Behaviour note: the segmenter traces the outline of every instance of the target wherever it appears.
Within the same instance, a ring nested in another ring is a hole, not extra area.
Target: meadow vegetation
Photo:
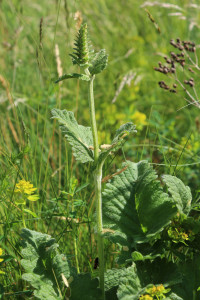
[[[198,59],[200,51],[198,43],[200,36],[199,30],[200,8],[198,1],[159,1],[51,0],[47,1],[9,0],[0,0],[0,166],[0,299],[119,299],[152,300],[156,299],[195,300],[200,299],[200,255],[199,251],[200,239],[199,206],[200,123],[198,97],[199,85],[198,81],[199,75]],[[187,57],[187,62],[179,61],[180,57],[174,56],[178,65],[176,74],[164,68],[167,59],[174,59],[169,54],[177,43],[180,51],[186,51],[197,66]],[[95,181],[99,164],[102,160],[102,177],[99,183],[103,192],[103,226],[99,226],[95,207],[99,190]],[[91,112],[88,102],[88,82],[94,81],[94,97],[96,122],[98,131],[98,142],[95,147],[94,125],[91,121]],[[88,39],[95,54],[104,49],[99,55],[88,57],[82,44],[78,43],[78,56],[70,57],[74,50],[74,40],[84,35],[83,43]],[[187,51],[182,41],[189,41],[195,50]],[[89,38],[84,36],[87,24]]]

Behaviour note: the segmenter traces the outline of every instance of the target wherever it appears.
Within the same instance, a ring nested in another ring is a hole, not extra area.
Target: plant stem
[[[98,139],[97,128],[96,124],[95,111],[94,97],[93,90],[93,81],[95,77],[96,76],[92,76],[89,83],[89,98],[90,112],[90,116],[92,132],[93,137],[94,149],[94,162],[96,167],[97,167],[96,165],[98,161],[99,152]]]
[[[78,259],[78,255],[77,246],[76,236],[74,236],[74,244],[75,258],[76,266],[78,275],[80,272]]]
[[[75,227],[72,219],[72,225],[74,237],[73,236],[74,241],[74,245],[75,259],[77,271],[78,275],[80,273],[79,264],[78,257],[77,244],[77,240],[76,238],[77,234],[76,225]],[[74,200],[72,197],[72,212],[74,212]]]
[[[102,235],[102,206],[101,189],[102,171],[102,167],[100,166],[98,166],[95,172],[95,187],[96,207],[96,215],[97,221],[96,219],[97,225],[97,240],[98,250],[99,266],[99,270],[100,286],[103,295],[103,299],[105,299],[104,290],[104,243]]]
[[[26,227],[25,220],[23,208],[22,209],[22,222],[25,229]]]
[[[104,247],[102,233],[102,204],[101,191],[102,169],[102,164],[98,164],[99,153],[98,136],[96,123],[95,112],[94,96],[93,91],[93,81],[95,77],[93,76],[92,76],[89,83],[89,95],[90,115],[91,125],[93,137],[94,149],[94,163],[95,167],[94,176],[95,188],[96,210],[96,214],[97,236],[98,255],[99,261],[99,270],[100,288],[102,292],[102,299],[104,300],[105,298],[104,283]]]

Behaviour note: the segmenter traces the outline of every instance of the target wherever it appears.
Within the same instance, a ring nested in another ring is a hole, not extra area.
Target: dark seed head
[[[181,44],[178,48],[178,49],[182,51],[184,48]]]
[[[174,52],[170,52],[170,53],[172,57],[176,58],[176,54]]]
[[[170,44],[174,47],[177,48],[177,46],[174,40],[172,40],[174,39],[170,40]]]
[[[189,71],[193,73],[195,72],[191,69],[193,68],[188,68]]]
[[[163,73],[166,74],[169,72],[169,69],[165,67],[164,66]]]

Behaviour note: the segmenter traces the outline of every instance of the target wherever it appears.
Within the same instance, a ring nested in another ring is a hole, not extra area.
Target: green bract
[[[57,83],[66,79],[73,79],[71,78],[79,79],[85,81],[90,81],[91,77],[95,75],[96,74],[100,73],[106,68],[108,61],[108,56],[106,53],[105,49],[101,49],[99,52],[95,53],[94,52],[90,43],[88,36],[87,28],[87,24],[82,24],[82,25],[78,32],[76,41],[75,42],[75,46],[73,54],[69,54],[71,55],[73,64],[77,65],[81,67],[84,67],[85,71],[86,74],[81,74],[75,73],[69,74],[65,74],[56,80],[55,83]]]
[[[69,55],[73,58],[72,59],[73,64],[76,64],[80,66],[80,67],[85,66],[83,67],[88,67],[89,65],[91,52],[90,48],[87,29],[87,24],[82,24],[77,36],[75,43],[74,53]]]

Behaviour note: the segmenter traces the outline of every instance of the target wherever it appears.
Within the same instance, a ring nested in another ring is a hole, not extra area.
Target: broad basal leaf
[[[171,287],[166,283],[162,281],[162,275],[159,282],[154,277],[152,273],[155,273],[155,275],[160,276],[156,272],[155,266],[152,267],[155,269],[150,270],[143,268],[140,271],[140,264],[136,267],[135,263],[131,266],[124,270],[122,275],[119,281],[119,287],[117,291],[117,295],[119,300],[139,300],[141,296],[149,295],[149,299],[153,299],[155,297],[150,297],[150,290],[153,286],[154,292],[157,287],[160,287],[159,291],[162,291],[163,297],[162,299],[170,300],[174,299],[180,300],[184,300],[176,295],[176,294],[171,291]],[[167,268],[166,270],[165,279],[168,275],[170,278],[172,274],[166,273],[171,270],[174,272],[174,268]],[[150,280],[147,282],[141,277],[145,277],[148,275]],[[161,263],[161,266],[156,269],[160,275],[160,270],[163,266]],[[165,272],[165,268],[162,272],[163,273]],[[161,300],[161,294],[159,298]]]
[[[117,269],[113,268],[106,271],[105,276],[105,290],[106,300],[118,300],[117,294],[117,290],[122,278],[127,275],[127,269],[125,268]]]
[[[127,122],[129,123],[124,124],[117,130],[113,140],[112,141],[110,145],[104,145],[100,146],[101,150],[100,156],[99,159],[100,161],[104,161],[107,156],[112,152],[112,153],[118,150],[121,146],[123,142],[125,137],[129,135],[131,133],[138,132],[135,130],[136,126],[131,122]]]
[[[101,300],[102,298],[101,294],[101,290],[98,288],[99,284],[98,278],[92,279],[90,274],[79,274],[79,275],[75,277],[70,286],[71,291],[71,295],[70,300]]]
[[[22,277],[23,279],[30,283],[35,290],[34,291],[34,295],[36,298],[37,299],[41,299],[48,300],[46,299],[53,300],[61,300],[61,299],[58,294],[54,290],[52,282],[49,279],[49,281],[44,277],[43,276],[31,273],[24,273]]]
[[[148,235],[154,234],[161,231],[163,227],[167,225],[173,217],[176,214],[177,210],[173,202],[163,190],[161,187],[160,181],[157,180],[157,174],[150,165],[144,162],[142,162],[137,164],[138,174],[138,178],[136,184],[135,204],[140,222],[142,228],[144,233]]]
[[[129,246],[134,245],[138,242],[142,242],[146,241],[151,237],[162,230],[170,221],[177,211],[177,210],[172,200],[163,192],[155,172],[147,162],[142,161],[139,163],[134,163],[128,162],[126,170],[114,177],[113,181],[107,184],[103,193],[103,206],[104,224],[107,229],[107,235],[109,235],[109,229],[110,231],[110,237],[120,244]]]
[[[117,293],[118,299],[121,300],[138,300],[142,292],[142,288],[140,282],[140,281],[137,275],[136,267],[134,265],[126,269],[126,272],[124,272],[123,276],[120,281],[119,286]]]
[[[179,267],[180,271],[182,274],[183,278],[181,283],[173,287],[172,286],[172,291],[176,293],[180,298],[186,300],[193,299],[200,300],[200,291],[196,291],[200,285],[200,259],[199,254],[196,254],[192,259],[180,264]]]
[[[34,295],[37,299],[46,300],[61,300],[62,298],[59,292],[59,289],[63,289],[64,285],[62,278],[62,273],[66,279],[70,278],[72,276],[76,276],[75,269],[71,268],[66,258],[63,254],[59,254],[57,250],[58,245],[56,244],[54,239],[53,239],[48,235],[26,229],[22,229],[22,236],[23,240],[22,242],[23,248],[22,253],[23,259],[21,260],[21,264],[24,269],[26,273],[22,275],[23,280],[28,281],[34,288]],[[57,283],[59,282],[59,288]]]
[[[150,260],[145,260],[136,262],[137,269],[137,273],[140,280],[142,286],[146,286],[149,284],[158,284],[162,283],[166,286],[170,286],[170,287],[174,286],[182,281],[182,276],[181,271],[180,271],[175,263],[170,262],[164,258],[157,257],[157,258]]]
[[[72,147],[74,155],[78,161],[80,161],[83,163],[91,161],[91,162],[94,161],[93,156],[93,151],[89,148],[93,146],[93,141],[92,132],[90,127],[85,127],[81,125],[78,125],[78,124],[74,116],[74,113],[69,111],[56,109],[53,109],[52,112],[53,118],[57,119],[59,121],[61,129],[67,135],[65,135],[68,141]]]
[[[92,75],[97,74],[101,72],[106,68],[108,60],[108,55],[106,53],[105,49],[101,49],[97,54],[95,54],[94,58],[91,63],[91,67],[90,65],[89,70]]]
[[[79,79],[84,81],[88,81],[90,80],[89,76],[88,76],[84,74],[73,73],[71,74],[65,74],[58,78],[55,82],[56,83],[57,83],[66,79],[73,79],[71,78]]]
[[[177,207],[179,212],[182,213],[188,214],[190,212],[191,208],[192,195],[189,187],[184,185],[184,184],[181,180],[174,176],[168,175],[164,175],[163,178],[163,180],[166,184],[168,188],[169,193],[171,194],[174,201]]]
[[[115,268],[111,269],[108,269],[105,274],[105,291],[107,291],[114,287],[118,287],[120,280],[123,276],[123,274],[126,274],[126,268],[118,269],[114,269]]]

